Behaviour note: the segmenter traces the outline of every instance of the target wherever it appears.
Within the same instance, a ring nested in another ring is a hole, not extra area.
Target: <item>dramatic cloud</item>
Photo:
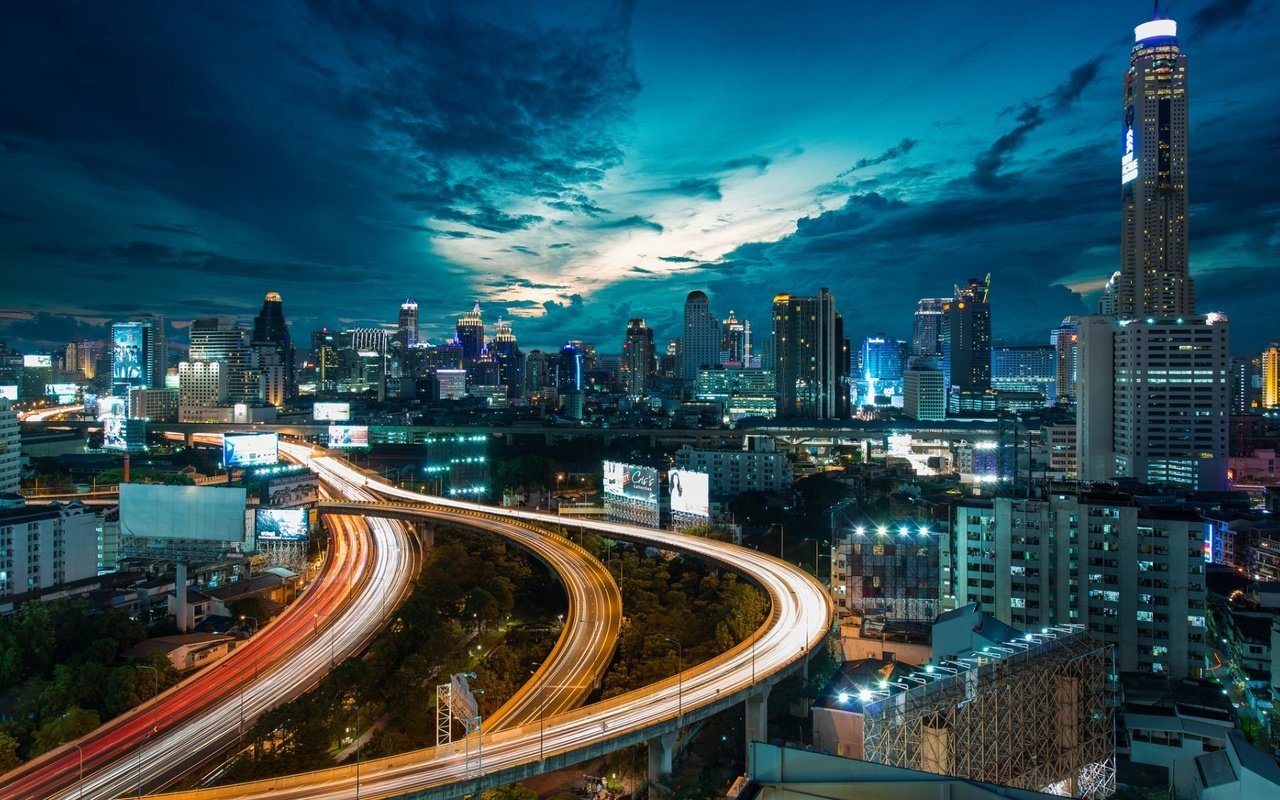
[[[989,192],[1003,191],[1013,184],[1016,176],[1000,173],[1015,151],[1023,145],[1029,134],[1044,122],[1039,105],[1029,105],[1017,117],[1018,124],[1010,131],[996,139],[989,148],[975,159],[970,179],[975,186]]]
[[[1188,27],[1197,36],[1206,36],[1216,32],[1220,29],[1233,27],[1244,19],[1252,6],[1252,0],[1218,0],[1202,8],[1192,15]]]
[[[904,138],[897,144],[876,157],[859,159],[853,166],[839,173],[838,178],[843,178],[856,171],[881,164],[902,157],[911,151],[919,142],[909,138]]]
[[[1095,82],[1103,63],[1103,57],[1099,56],[1075,68],[1064,83],[1055,88],[1053,95],[1054,100],[1059,108],[1068,106],[1078,100],[1086,88]]]

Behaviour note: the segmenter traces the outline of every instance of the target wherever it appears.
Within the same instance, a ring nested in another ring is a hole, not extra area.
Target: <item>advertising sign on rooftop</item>
[[[313,406],[313,419],[316,421],[346,421],[350,419],[350,403],[344,402],[316,402]]]
[[[658,474],[655,468],[646,467],[607,461],[603,465],[604,474],[603,487],[605,494],[630,499],[646,504],[656,505],[658,500]]]
[[[242,488],[148,484],[120,484],[120,527],[122,535],[142,538],[179,539],[225,542],[243,541],[245,530],[246,490]]]
[[[226,468],[240,468],[253,466],[274,464],[278,462],[278,433],[256,433],[254,434],[226,434],[223,438],[223,463]]]
[[[304,508],[258,508],[255,517],[257,538],[261,540],[276,541],[305,541],[308,537],[308,510]]]
[[[362,448],[368,446],[368,426],[330,425],[328,432],[328,447],[338,449]]]
[[[671,511],[702,517],[709,517],[709,477],[707,473],[672,468],[669,473]]]

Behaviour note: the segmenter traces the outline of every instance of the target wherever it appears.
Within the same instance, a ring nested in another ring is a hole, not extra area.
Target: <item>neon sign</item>
[[[1134,153],[1134,133],[1132,127],[1128,127],[1126,131],[1125,140],[1125,152],[1122,158],[1122,185],[1127,183],[1137,177],[1138,171],[1138,165]]]

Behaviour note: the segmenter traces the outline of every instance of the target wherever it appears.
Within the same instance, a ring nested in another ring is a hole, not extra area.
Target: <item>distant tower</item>
[[[484,326],[480,306],[476,301],[472,311],[463,314],[457,323],[456,330],[457,339],[461,345],[464,365],[469,365],[479,357],[485,341]]]
[[[911,347],[911,355],[916,357],[941,358],[941,323],[943,307],[952,298],[922,298],[918,302],[914,317]]]
[[[404,301],[400,306],[398,322],[397,339],[400,343],[402,350],[414,345],[418,342],[419,334],[419,327],[418,304],[410,298]]]
[[[1120,277],[1116,294],[1116,312],[1121,318],[1170,317],[1195,314],[1194,284],[1188,273],[1188,95],[1187,57],[1178,49],[1176,21],[1158,19],[1138,25],[1124,84],[1124,105],[1122,175],[1122,202],[1123,216]]]
[[[681,372],[680,377],[690,385],[696,381],[699,368],[718,366],[720,362],[721,327],[719,322],[711,312],[707,295],[700,291],[693,291],[688,294],[684,307]]]
[[[1048,398],[1056,403],[1074,403],[1076,399],[1078,374],[1079,321],[1076,316],[1067,316],[1051,334],[1051,342],[1054,346],[1056,359],[1055,384],[1056,398]]]
[[[496,324],[494,338],[489,351],[498,365],[499,373],[499,383],[507,389],[508,397],[518,397],[522,392],[524,381],[524,356],[520,350],[510,322],[499,318]]]
[[[1098,304],[1098,314],[1103,315],[1109,315],[1113,316],[1117,314],[1117,294],[1118,288],[1121,278],[1121,272],[1115,271],[1104,287],[1103,291]]]
[[[285,320],[281,295],[275,291],[266,293],[262,309],[255,319],[250,345],[265,388],[263,400],[278,407],[297,396],[295,364],[295,352]]]
[[[991,385],[991,317],[989,301],[990,275],[985,280],[971,279],[966,286],[956,286],[954,299],[943,305],[941,332],[942,369],[948,390],[979,391],[989,389]]]
[[[780,418],[823,419],[847,417],[849,408],[849,346],[843,335],[843,320],[835,310],[834,297],[823,287],[818,296],[777,295],[773,302],[773,331],[777,393],[776,416]]]
[[[737,320],[734,311],[730,310],[728,318],[723,321],[721,347],[721,363],[727,367],[749,367],[751,360],[751,329],[749,320]]]
[[[653,378],[656,367],[656,358],[653,331],[642,318],[633,318],[628,321],[623,347],[622,374],[622,382],[628,393],[634,396],[643,395],[653,384]]]

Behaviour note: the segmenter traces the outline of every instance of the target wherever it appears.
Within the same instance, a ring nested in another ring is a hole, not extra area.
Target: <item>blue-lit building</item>
[[[584,352],[577,344],[570,342],[561,349],[554,363],[555,375],[554,382],[559,393],[564,394],[581,392],[583,387],[584,371]]]
[[[903,379],[908,357],[908,343],[888,337],[881,332],[864,340],[861,350],[861,367],[857,382],[858,405],[892,405],[892,398],[901,397],[903,390]]]
[[[991,351],[991,388],[1001,392],[1035,393],[1041,396],[1041,404],[1052,404],[1057,396],[1058,352],[1053,344],[1043,345],[995,345]]]

